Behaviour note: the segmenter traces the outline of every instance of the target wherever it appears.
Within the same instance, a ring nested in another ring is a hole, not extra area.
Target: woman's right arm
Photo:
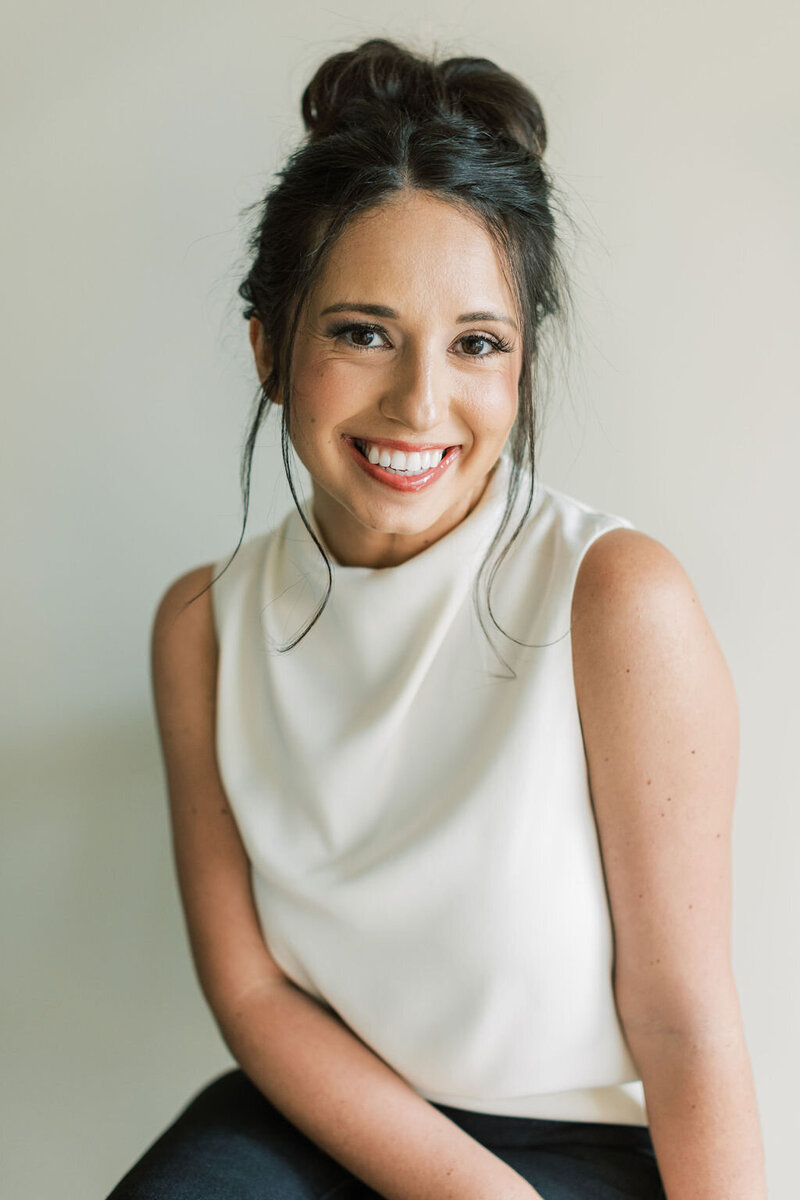
[[[183,605],[211,580],[212,566],[203,566],[180,577],[164,592],[156,611],[151,632],[151,668],[154,699],[168,788],[174,860],[193,959],[201,988],[227,1046],[245,1074],[280,1112],[325,1152],[387,1200],[529,1200],[539,1195],[520,1175],[421,1096],[339,1018],[292,982],[272,958],[262,936],[250,886],[249,863],[220,777],[215,750],[217,649],[210,590],[184,609]]]

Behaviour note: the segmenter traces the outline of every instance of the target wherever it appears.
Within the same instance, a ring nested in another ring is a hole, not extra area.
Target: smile
[[[435,483],[460,454],[461,446],[429,448],[420,451],[393,449],[383,445],[345,436],[344,440],[351,454],[365,472],[372,478],[391,487],[395,490],[417,492]]]
[[[366,442],[359,439],[354,439],[355,445],[372,465],[379,465],[383,468],[412,475],[419,474],[440,463],[448,447],[406,452],[399,449],[391,450],[378,444]]]

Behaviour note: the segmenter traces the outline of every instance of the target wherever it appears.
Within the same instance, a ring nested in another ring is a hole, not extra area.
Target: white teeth
[[[439,464],[444,456],[445,449],[416,452],[390,451],[377,445],[361,441],[358,444],[370,463],[392,470],[412,475],[421,473]]]

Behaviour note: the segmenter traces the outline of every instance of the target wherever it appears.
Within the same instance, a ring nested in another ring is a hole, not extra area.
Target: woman
[[[566,305],[539,102],[521,82],[485,59],[428,60],[380,38],[324,61],[302,96],[308,134],[264,202],[242,293],[261,390],[244,460],[245,524],[254,439],[271,405],[281,407],[283,459],[297,507],[276,528],[237,547],[231,558],[183,574],[163,595],[153,623],[153,678],[182,900],[200,985],[238,1066],[204,1087],[116,1187],[112,1197],[383,1197],[414,1200],[765,1197],[755,1097],[730,960],[730,833],[738,754],[738,715],[731,677],[687,575],[670,551],[617,514],[601,512],[540,482],[534,468],[542,339]],[[314,501],[300,503],[291,477],[290,444],[310,474]]]

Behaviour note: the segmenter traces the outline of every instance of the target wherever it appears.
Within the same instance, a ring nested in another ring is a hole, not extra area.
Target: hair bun
[[[510,138],[538,157],[543,155],[547,138],[545,122],[538,100],[521,81],[486,58],[456,57],[440,62],[422,57],[388,39],[376,38],[367,40],[354,49],[333,54],[321,64],[303,92],[301,105],[303,120],[312,142],[364,122],[376,105],[385,105],[421,119],[445,119],[456,116],[476,124],[493,136]]]
[[[522,145],[532,154],[539,158],[543,156],[547,142],[547,129],[541,106],[532,91],[516,77],[486,58],[466,57],[453,57],[438,65],[437,70],[445,84],[450,102],[451,111],[467,117],[481,125],[494,135],[508,137]]]

